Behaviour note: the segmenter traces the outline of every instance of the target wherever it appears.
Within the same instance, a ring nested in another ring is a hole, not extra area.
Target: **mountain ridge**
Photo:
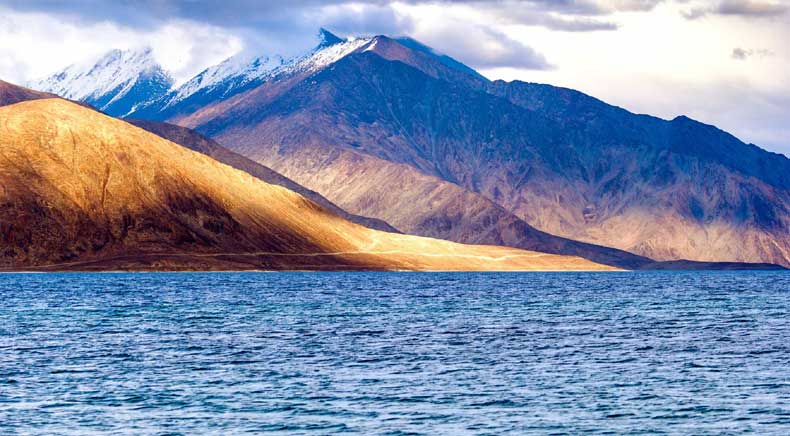
[[[489,270],[611,270],[583,259],[488,246],[467,246],[450,242],[370,230],[340,218],[292,191],[270,184],[120,120],[56,97],[22,102],[0,107],[0,214],[0,270],[214,269]]]
[[[58,98],[55,94],[37,91],[27,88],[17,86],[5,81],[0,80],[0,106],[9,105],[25,101],[50,98]]]
[[[782,234],[788,225],[785,158],[746,145],[731,136],[679,118],[672,122],[649,116],[636,115],[587,96],[541,85],[556,101],[542,97],[552,110],[534,111],[515,98],[492,93],[475,78],[454,82],[439,61],[427,68],[421,55],[404,56],[405,47],[390,51],[380,38],[371,51],[370,46],[352,53],[326,68],[277,91],[277,80],[219,104],[217,111],[209,107],[178,121],[207,134],[251,157],[250,142],[241,138],[264,123],[286,126],[286,130],[268,137],[274,126],[256,132],[255,141],[265,149],[291,143],[289,136],[328,147],[338,147],[413,166],[425,174],[434,175],[490,198],[537,228],[561,236],[622,249],[662,260],[689,258],[693,260],[789,263],[790,243]],[[716,155],[716,146],[724,140],[723,147],[740,158]],[[395,62],[376,53],[379,45],[384,53],[400,53]],[[503,165],[481,157],[491,153],[502,156]],[[287,174],[304,185],[311,175]],[[308,185],[334,201],[338,201],[331,192]],[[610,167],[620,158],[632,166]],[[727,188],[717,187],[705,180],[721,180]],[[268,157],[260,161],[282,172]],[[638,223],[653,220],[652,227],[641,229]],[[467,150],[456,148],[463,143],[476,144]],[[654,208],[656,204],[666,204],[670,212]],[[469,124],[460,134],[458,120]],[[409,59],[417,59],[418,69],[408,64]],[[312,138],[304,136],[305,129],[316,134]],[[412,67],[431,79],[410,72]],[[385,214],[378,216],[386,221],[394,220]],[[490,110],[505,111],[489,117]],[[463,110],[473,104],[478,110]],[[570,104],[580,99],[579,108]]]

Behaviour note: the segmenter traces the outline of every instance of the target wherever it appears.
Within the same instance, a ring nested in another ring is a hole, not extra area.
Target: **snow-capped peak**
[[[60,72],[44,79],[32,82],[28,86],[42,91],[51,92],[70,99],[88,101],[101,99],[111,93],[115,94],[105,102],[105,106],[121,97],[142,78],[152,78],[168,86],[172,85],[173,80],[158,64],[153,57],[151,48],[146,47],[141,49],[123,50],[111,50],[96,61],[72,65]]]
[[[175,107],[182,101],[192,98],[208,98],[216,99],[226,98],[273,77],[295,73],[317,71],[366,45],[372,39],[342,39],[323,28],[318,32],[318,44],[311,50],[305,54],[286,61],[280,55],[268,56],[252,56],[246,53],[237,54],[214,66],[208,68],[172,92],[165,100],[162,109]]]
[[[326,29],[324,28],[320,28],[318,33],[319,43],[316,48],[326,47],[343,42],[343,40]]]
[[[343,40],[329,34],[338,40],[330,45],[326,45],[322,42],[311,52],[303,56],[294,59],[286,64],[281,72],[285,73],[294,72],[312,72],[320,70],[329,65],[336,62],[344,57],[361,49],[376,39],[374,38],[351,38]]]
[[[221,91],[225,94],[258,79],[264,78],[283,64],[283,59],[279,56],[252,56],[245,53],[241,53],[233,56],[216,65],[206,69],[177,89],[174,96],[169,100],[168,106],[201,91],[210,91],[219,87],[227,88]]]
[[[31,88],[54,93],[69,99],[84,101],[113,116],[161,117],[166,118],[218,100],[225,99],[271,80],[295,74],[312,74],[323,69],[350,54],[372,46],[377,38],[341,38],[322,28],[318,34],[318,44],[305,54],[286,60],[279,56],[257,56],[244,52],[234,55],[220,63],[206,69],[179,87],[173,88],[174,81],[155,60],[151,48],[131,50],[112,50],[94,62],[73,65],[44,79],[28,83]]]

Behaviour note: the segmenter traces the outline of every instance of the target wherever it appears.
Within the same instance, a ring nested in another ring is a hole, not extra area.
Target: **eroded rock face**
[[[456,212],[464,194],[432,205],[411,195],[424,195],[425,188],[407,187],[399,171],[380,170],[391,177],[353,177],[350,171],[376,173],[375,165],[406,165],[422,175],[434,177],[436,190],[445,182],[481,196],[537,229],[559,236],[622,249],[659,260],[686,259],[709,261],[769,262],[790,265],[790,159],[744,143],[717,129],[683,117],[669,121],[631,113],[572,90],[526,83],[489,82],[438,61],[393,40],[382,38],[374,45],[365,47],[310,75],[277,78],[233,98],[206,107],[178,121],[214,137],[219,142],[315,190],[351,212],[380,218],[407,232],[464,240],[481,228],[490,228],[490,214]],[[392,195],[365,195],[385,185],[415,200],[405,205]],[[403,216],[423,216],[421,222],[404,223]],[[357,159],[326,159],[352,152]],[[491,238],[504,241],[504,229]],[[323,174],[349,175],[344,180]],[[361,170],[359,160],[373,167]]]
[[[122,121],[61,99],[42,99],[0,107],[0,268],[5,269],[364,269],[451,270],[507,270],[602,269],[606,267],[576,257],[556,256],[501,247],[473,246],[371,230],[345,220],[290,190],[271,184]]]

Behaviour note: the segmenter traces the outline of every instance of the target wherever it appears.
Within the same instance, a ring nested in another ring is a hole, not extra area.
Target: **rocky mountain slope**
[[[152,121],[128,119],[125,121],[189,149],[206,155],[222,163],[246,172],[267,183],[284,187],[303,196],[329,211],[345,219],[369,228],[394,233],[399,233],[399,231],[384,221],[348,213],[316,192],[308,189],[280,174],[248,158],[223,147],[216,142],[187,128],[167,123]]]
[[[253,159],[269,162],[285,174],[292,174],[317,191],[331,192],[335,202],[344,208],[368,216],[387,216],[392,225],[404,232],[465,243],[502,245],[550,253],[580,256],[601,263],[631,269],[641,268],[652,263],[652,260],[623,251],[579,242],[557,237],[538,230],[483,196],[436,177],[424,174],[408,165],[397,164],[351,151],[332,149],[323,146],[299,147],[297,154],[277,148],[263,151],[255,147],[238,149]]]
[[[389,171],[381,162],[407,166],[422,174],[476,193],[538,229],[564,237],[610,246],[660,260],[687,259],[706,261],[770,262],[790,265],[790,159],[744,143],[722,131],[681,116],[671,121],[631,113],[572,90],[537,84],[490,82],[424,49],[417,49],[387,37],[375,37],[321,68],[275,76],[258,87],[208,105],[187,116],[176,117],[174,121],[197,130],[315,190],[347,210],[383,219],[404,231],[437,236],[436,222],[452,227],[464,220],[445,220],[446,213],[415,199],[406,210],[395,194],[370,196],[371,182],[411,198],[424,189],[405,186],[401,171]],[[465,241],[467,230],[444,232],[444,236]],[[405,224],[399,217],[407,215],[422,216],[421,223]],[[352,177],[352,171],[385,176]],[[491,228],[490,223],[476,222],[477,228]],[[330,173],[344,176],[329,183]],[[357,157],[334,159],[344,154]],[[363,161],[371,167],[358,168]]]
[[[265,182],[132,125],[62,99],[44,99],[11,104],[0,109],[0,267],[7,269],[362,269],[465,270],[599,269],[600,265],[579,258],[544,254],[500,247],[474,246],[371,230],[342,219],[292,191]]]

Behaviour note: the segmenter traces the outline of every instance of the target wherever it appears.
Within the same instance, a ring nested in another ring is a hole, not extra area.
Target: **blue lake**
[[[641,434],[790,434],[790,272],[654,272],[650,273],[522,274],[324,273],[0,274],[0,434],[229,434],[273,432],[288,434]]]

